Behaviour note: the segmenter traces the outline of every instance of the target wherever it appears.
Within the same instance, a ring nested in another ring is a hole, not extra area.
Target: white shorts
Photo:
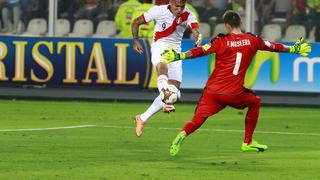
[[[161,53],[165,50],[169,48],[169,46],[171,46],[175,49],[174,50],[180,53],[181,51],[181,47],[177,47],[160,42],[156,42],[152,44],[151,51],[151,60],[154,67],[156,67],[159,62],[161,62]],[[181,82],[182,80],[182,61],[177,61],[168,64],[168,79],[171,80],[175,80]]]

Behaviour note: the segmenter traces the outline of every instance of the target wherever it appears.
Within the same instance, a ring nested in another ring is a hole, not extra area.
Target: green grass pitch
[[[240,146],[243,139],[244,120],[245,112],[229,108],[208,119],[201,129],[186,139],[179,154],[175,157],[169,157],[169,147],[172,140],[186,121],[192,117],[196,104],[176,104],[177,112],[170,115],[159,113],[149,121],[141,138],[135,137],[133,117],[147,108],[150,103],[122,103],[102,102],[42,101],[0,100],[0,179],[68,179],[164,179],[255,179],[320,179],[320,111],[316,108],[262,107],[259,121],[254,138],[260,142],[269,146],[268,151],[263,153],[244,153],[240,151]]]

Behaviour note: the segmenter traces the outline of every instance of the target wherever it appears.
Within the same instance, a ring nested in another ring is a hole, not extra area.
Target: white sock
[[[144,122],[145,122],[152,116],[156,113],[163,108],[164,103],[162,101],[160,97],[160,96],[161,95],[157,96],[151,105],[144,113],[140,115],[141,120]]]
[[[168,77],[165,75],[160,75],[157,79],[157,86],[160,93],[162,89],[168,85]]]

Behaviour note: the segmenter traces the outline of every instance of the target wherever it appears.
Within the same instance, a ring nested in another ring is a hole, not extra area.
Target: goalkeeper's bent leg
[[[192,120],[188,121],[184,126],[182,130],[176,137],[173,141],[170,148],[170,154],[171,156],[175,156],[180,150],[182,143],[186,137],[200,127],[204,123],[208,116],[204,116],[206,115],[199,113],[202,111],[198,109],[202,109],[200,105],[202,103],[199,103],[194,116],[193,116]],[[202,102],[202,101],[203,100],[199,101]]]
[[[217,99],[219,95],[213,94],[208,94],[205,90],[200,101],[199,102],[194,114],[193,118],[184,125],[183,129],[186,133],[188,135],[192,133],[196,130],[201,127],[204,122],[205,122],[207,118],[217,113],[223,109],[224,109],[225,105],[220,104],[216,99]]]
[[[188,135],[192,133],[199,128],[200,128],[207,118],[194,116],[192,119],[185,124],[182,130],[186,132],[187,136]]]
[[[196,112],[196,113],[192,119],[185,124],[182,130],[176,137],[172,143],[171,147],[170,148],[170,154],[171,156],[175,156],[180,150],[182,143],[186,137],[202,126],[202,125],[206,120],[209,116],[204,114],[197,113],[197,109]]]

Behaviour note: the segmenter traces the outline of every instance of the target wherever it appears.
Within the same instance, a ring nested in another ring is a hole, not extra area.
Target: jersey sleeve
[[[197,29],[199,28],[199,24],[197,20],[197,18],[194,13],[190,11],[189,18],[188,16],[187,23],[189,28],[192,29]]]
[[[284,45],[279,43],[272,42],[270,41],[264,40],[258,37],[255,37],[255,40],[257,44],[257,49],[260,50],[274,52],[283,52],[284,48]]]
[[[192,53],[192,58],[199,57],[214,53],[217,53],[219,45],[219,40],[215,39],[214,38],[211,42],[211,44],[206,44],[200,47],[197,47],[190,50]]]
[[[157,6],[153,6],[155,7],[150,8],[148,11],[143,14],[143,17],[146,23],[150,22],[151,21],[155,20],[158,15],[158,13],[159,11]]]

